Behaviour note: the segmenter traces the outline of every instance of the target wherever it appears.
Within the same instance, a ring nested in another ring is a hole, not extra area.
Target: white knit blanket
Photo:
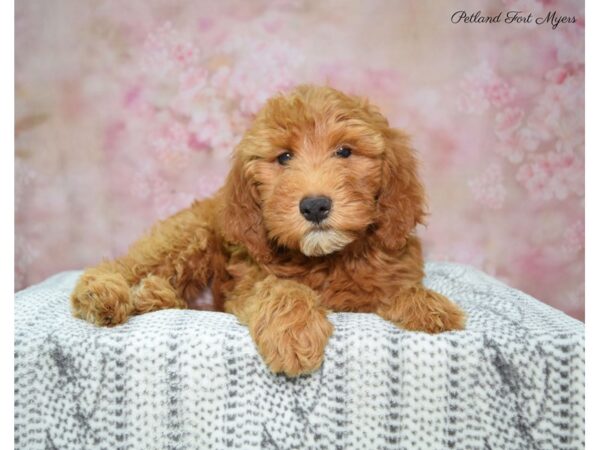
[[[584,443],[584,324],[467,266],[447,263],[428,263],[426,284],[460,304],[468,313],[467,331],[432,335],[401,330],[373,314],[331,313],[335,331],[328,345],[323,368],[314,374],[293,379],[271,374],[258,355],[246,328],[240,325],[234,316],[222,313],[167,310],[132,318],[127,324],[113,328],[99,328],[71,316],[68,297],[80,272],[64,272],[16,294],[15,315],[15,443],[17,449],[292,449],[303,448],[338,449],[581,449]]]

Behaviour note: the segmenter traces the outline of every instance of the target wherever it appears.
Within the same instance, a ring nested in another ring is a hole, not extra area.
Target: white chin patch
[[[332,253],[341,249],[354,240],[352,236],[344,232],[336,230],[315,230],[307,233],[302,239],[300,243],[300,251],[307,256],[322,256]]]

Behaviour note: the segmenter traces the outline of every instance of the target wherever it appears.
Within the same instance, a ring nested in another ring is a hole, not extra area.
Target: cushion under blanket
[[[472,268],[452,263],[428,263],[426,284],[460,304],[468,314],[467,330],[436,335],[405,331],[373,314],[341,313],[328,315],[336,329],[327,347],[324,366],[314,374],[292,379],[271,373],[260,358],[247,330],[231,314],[180,310],[165,310],[131,318],[127,324],[112,328],[100,328],[70,316],[69,294],[81,272],[64,272],[16,294],[15,319],[15,441],[17,449],[190,449],[229,448],[248,449],[335,448],[474,449],[543,449],[584,448],[584,324]]]

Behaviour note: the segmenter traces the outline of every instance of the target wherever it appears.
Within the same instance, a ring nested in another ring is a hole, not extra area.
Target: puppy
[[[124,323],[130,316],[168,308],[184,308],[209,284],[213,293],[214,309],[232,313],[247,327],[260,353],[272,372],[293,376],[314,371],[323,363],[324,349],[334,328],[327,318],[328,311],[375,313],[404,329],[434,333],[464,328],[465,314],[447,298],[422,286],[423,264],[420,241],[412,232],[424,217],[424,190],[417,173],[417,162],[404,132],[391,128],[382,114],[371,104],[328,87],[300,86],[291,93],[270,98],[234,151],[233,164],[224,186],[211,198],[194,202],[190,207],[161,222],[131,247],[125,256],[84,271],[71,297],[73,314],[98,325],[112,326]]]

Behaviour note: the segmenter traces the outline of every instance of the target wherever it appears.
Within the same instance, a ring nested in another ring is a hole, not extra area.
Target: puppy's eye
[[[281,153],[277,158],[278,163],[281,165],[287,165],[289,161],[293,158],[293,154],[289,151],[284,151],[286,152]]]
[[[352,154],[352,150],[348,147],[347,146],[343,146],[339,148],[338,148],[335,153],[336,156],[342,158],[347,158]]]

